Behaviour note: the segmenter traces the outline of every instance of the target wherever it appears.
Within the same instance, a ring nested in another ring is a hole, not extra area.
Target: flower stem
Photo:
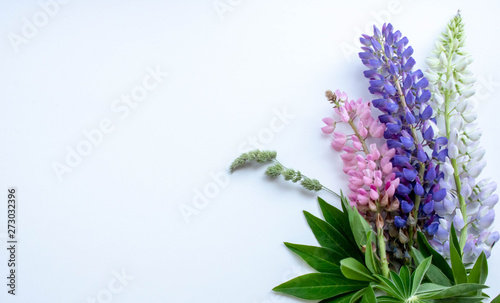
[[[384,277],[389,278],[389,269],[386,251],[386,245],[384,236],[382,228],[378,228],[377,231],[378,246],[382,268],[382,272]]]
[[[465,199],[461,193],[461,185],[459,173],[458,168],[457,160],[450,158],[450,161],[453,168],[453,176],[456,188],[457,195],[459,202],[460,208],[464,222],[467,223],[467,212]],[[451,118],[450,99],[451,91],[446,88],[445,95],[445,111],[444,115],[445,119],[446,137],[449,138],[451,133]],[[450,81],[452,76],[452,55],[454,50],[450,46],[447,56],[447,63],[446,82]],[[467,224],[460,232],[460,237],[459,244],[462,251],[464,247],[467,239]]]
[[[453,176],[456,188],[456,193],[458,198],[463,219],[467,224],[467,212],[465,198],[461,194],[461,187],[460,176],[459,176],[457,160],[453,158],[450,158],[450,161],[453,168]],[[451,133],[450,124],[451,113],[450,108],[450,92],[447,90],[445,93],[445,117],[446,135],[448,139]],[[466,243],[467,237],[467,227],[465,226],[460,232],[460,238],[459,242],[460,248],[462,251]],[[449,58],[448,63],[448,69],[450,69],[450,64]],[[447,76],[447,81],[449,80],[448,78],[450,73],[448,71]]]
[[[362,145],[363,149],[363,150],[367,156],[370,153],[365,141],[365,140],[359,133],[358,129],[354,123],[350,118],[349,120],[349,124],[355,133],[355,134],[358,138]]]
[[[337,197],[340,198],[340,195],[327,187],[322,184],[321,185],[321,189],[332,194]],[[289,169],[281,163],[276,159],[273,160],[273,161],[281,166],[285,169]],[[303,174],[301,174],[303,178],[307,178],[310,179],[310,178]]]

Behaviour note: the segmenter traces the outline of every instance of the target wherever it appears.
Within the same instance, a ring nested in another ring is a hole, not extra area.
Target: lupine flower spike
[[[369,91],[379,98],[372,101],[373,105],[385,114],[379,116],[379,120],[387,126],[383,136],[387,141],[388,148],[394,148],[396,152],[392,160],[396,176],[401,180],[394,196],[401,201],[401,216],[397,218],[394,223],[396,228],[407,230],[410,243],[414,240],[416,228],[425,231],[430,238],[437,232],[439,224],[439,217],[435,215],[434,207],[435,203],[442,201],[446,195],[446,189],[441,187],[439,181],[444,176],[441,172],[438,159],[444,161],[447,151],[442,147],[447,143],[446,137],[435,138],[436,128],[432,108],[427,104],[431,96],[430,91],[426,89],[428,85],[428,81],[421,70],[413,70],[416,61],[412,58],[413,50],[408,44],[408,39],[402,36],[401,31],[393,31],[392,24],[384,24],[381,31],[374,26],[374,36],[363,35],[360,39],[363,51],[359,55],[364,65],[370,68],[363,73],[370,81]]]
[[[468,67],[473,60],[463,49],[465,40],[464,27],[461,16],[457,14],[450,22],[437,41],[433,55],[426,60],[429,68],[426,74],[430,81],[432,96],[430,103],[435,112],[441,113],[440,121],[445,127],[439,130],[439,134],[448,138],[448,156],[444,159],[440,159],[443,163],[444,178],[440,180],[440,186],[447,189],[447,195],[443,201],[436,203],[435,208],[438,215],[442,217],[439,229],[432,244],[440,251],[449,256],[449,236],[450,228],[452,221],[460,234],[460,244],[464,252],[464,262],[473,262],[483,251],[488,258],[493,244],[499,240],[500,234],[491,230],[494,217],[493,207],[498,201],[498,195],[493,193],[496,188],[496,183],[485,180],[478,181],[479,176],[486,163],[484,158],[485,150],[478,145],[482,133],[475,122],[477,115],[475,108],[473,84],[474,79]]]

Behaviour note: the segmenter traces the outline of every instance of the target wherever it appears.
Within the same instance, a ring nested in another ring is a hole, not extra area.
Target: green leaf
[[[351,231],[356,242],[359,248],[365,246],[367,242],[366,236],[369,230],[373,230],[368,223],[359,213],[356,208],[351,206],[346,198],[341,191],[341,197],[342,207],[344,212],[348,214],[348,218]],[[375,241],[375,236],[372,240]]]
[[[380,282],[380,284],[375,285],[375,287],[386,292],[389,295],[395,298],[397,298],[401,300],[405,300],[405,296],[404,292],[401,291],[395,283],[381,275],[377,275],[376,277]]]
[[[305,216],[307,221],[315,236],[321,246],[329,248],[333,250],[345,258],[352,256],[359,260],[362,260],[362,253],[346,239],[342,236],[343,235],[328,223],[314,216],[306,211],[304,211]]]
[[[448,288],[448,287],[445,286],[432,283],[425,283],[420,285],[417,291],[417,294],[422,294],[426,293],[435,292],[441,291]]]
[[[465,267],[463,262],[460,248],[453,223],[452,223],[450,231],[450,254],[452,269],[454,277],[455,284],[460,284],[467,283],[467,275]]]
[[[429,299],[437,299],[448,298],[462,295],[467,293],[470,292],[482,289],[487,288],[487,286],[479,284],[476,284],[466,283],[464,284],[460,284],[449,287],[439,292],[430,294],[424,294],[419,296],[419,297]]]
[[[477,297],[459,297],[445,298],[431,301],[429,302],[444,303],[480,303],[484,302],[485,297],[479,297],[475,296]]]
[[[377,301],[375,294],[371,286],[368,286],[362,298],[361,303],[376,303]]]
[[[348,213],[345,213],[323,200],[322,198],[318,197],[318,200],[323,216],[327,222],[344,235],[348,239],[352,239],[352,232],[349,224]]]
[[[498,296],[494,298],[491,302],[492,303],[500,303],[500,295],[498,295]]]
[[[345,257],[339,253],[328,248],[311,246],[295,244],[285,242],[284,244],[293,252],[303,259],[307,263],[316,270],[320,272],[331,273],[335,273],[340,274],[340,261]]]
[[[417,291],[420,286],[425,275],[430,266],[432,261],[432,257],[428,257],[416,268],[412,275],[412,286],[410,294],[410,296],[413,296]]]
[[[431,264],[426,274],[426,276],[429,280],[431,282],[439,285],[450,286],[452,285],[450,281],[442,271],[437,267],[433,264]],[[425,259],[421,252],[415,248],[412,248],[410,252],[411,255],[414,261],[416,266],[418,266]]]
[[[398,303],[403,302],[399,299],[398,299],[388,296],[378,296],[377,299],[378,303]]]
[[[392,271],[391,270],[390,275],[391,279],[395,285],[398,289],[400,293],[401,297],[408,297],[408,294],[405,286],[402,279],[401,278],[396,272]]]
[[[359,214],[358,210],[354,207],[348,211],[349,219],[350,226],[355,240],[359,248],[366,246],[367,242],[367,236],[368,232],[372,229],[368,222]],[[371,240],[375,241],[375,237]]]
[[[340,262],[341,268],[340,266],[342,272],[346,278],[359,281],[377,281],[372,274],[362,263],[357,260],[353,258],[347,258]]]
[[[363,295],[366,289],[367,288],[363,288],[359,290],[359,291],[341,295],[320,301],[319,303],[353,303],[359,301],[359,300]]]
[[[423,233],[419,231],[417,235],[417,240],[419,245],[419,249],[423,256],[426,257],[433,256],[432,263],[442,271],[450,281],[454,281],[454,276],[453,272],[451,268],[447,262],[441,254],[434,250],[428,242]]]
[[[484,302],[485,297],[455,297],[451,298],[446,298],[432,301],[430,302],[443,303],[480,303]]]
[[[322,300],[318,303],[349,303],[352,297],[355,293],[356,292],[350,292],[352,293],[343,294],[330,298]]]
[[[278,286],[273,289],[274,291],[283,293],[307,300],[321,300],[326,299],[358,290],[367,286],[368,282],[363,282],[346,279],[342,274],[316,273],[312,273],[297,277]]]
[[[412,287],[411,283],[410,274],[408,267],[405,265],[400,268],[400,271],[399,276],[400,276],[402,281],[405,288],[405,295],[406,297],[410,297],[410,295]]]
[[[488,270],[487,259],[484,253],[485,252],[482,252],[476,261],[473,268],[472,269],[469,274],[467,283],[472,283],[485,284],[488,274]]]
[[[363,296],[367,288],[362,288],[364,289],[361,289],[353,295],[349,303],[355,303],[359,301]],[[368,285],[367,287],[369,287]]]
[[[372,249],[372,243],[374,243],[370,240],[367,244],[365,254],[365,263],[366,267],[370,270],[372,274],[380,274],[380,266],[379,266]],[[367,239],[372,239],[372,235],[373,231],[371,230],[370,230],[367,235]]]
[[[454,223],[452,222],[450,230],[450,247],[452,243],[456,248],[460,256],[462,256],[463,253],[461,248],[459,242],[455,227],[454,228]]]

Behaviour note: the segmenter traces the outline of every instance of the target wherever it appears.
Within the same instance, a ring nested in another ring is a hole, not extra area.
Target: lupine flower
[[[413,50],[408,44],[408,39],[402,36],[401,31],[393,31],[392,24],[384,24],[381,31],[375,26],[373,36],[363,35],[360,40],[363,45],[363,52],[358,54],[364,65],[370,68],[363,73],[370,81],[369,91],[379,97],[372,101],[373,105],[384,113],[378,119],[387,126],[384,133],[388,148],[395,149],[395,154],[392,160],[393,170],[400,181],[395,196],[401,203],[401,214],[395,221],[396,227],[403,228],[409,225],[413,229],[415,224],[432,236],[438,231],[439,217],[435,214],[434,207],[435,203],[442,201],[446,195],[446,189],[440,187],[439,181],[443,176],[437,159],[445,160],[446,152],[442,147],[447,143],[445,138],[435,139],[436,127],[432,109],[427,103],[431,96],[430,91],[426,89],[428,82],[421,70],[413,70],[416,61],[411,57]]]
[[[323,127],[322,131],[327,134],[333,134],[332,146],[335,150],[346,152],[341,155],[344,165],[343,171],[350,177],[348,186],[351,192],[348,196],[352,205],[362,212],[374,211],[380,208],[390,212],[399,210],[399,201],[393,198],[400,181],[393,172],[391,160],[395,153],[395,149],[389,149],[385,143],[379,148],[376,144],[372,144],[368,147],[365,140],[370,137],[379,138],[383,136],[385,126],[372,117],[370,102],[363,102],[362,99],[348,101],[347,94],[338,90],[334,93],[327,91],[326,96],[334,104],[334,108],[338,121],[330,117],[322,119],[327,126]],[[355,133],[350,135],[334,131],[337,123],[348,123]]]
[[[446,128],[440,130],[438,134],[448,138],[447,148],[449,152],[445,159],[440,159],[443,163],[444,178],[440,180],[440,185],[448,190],[444,200],[435,204],[435,209],[438,215],[443,217],[440,221],[437,240],[432,243],[437,249],[448,255],[450,246],[446,244],[452,221],[461,237],[461,243],[464,249],[464,261],[473,262],[483,250],[488,257],[492,247],[498,240],[500,233],[491,231],[494,218],[493,206],[498,202],[498,195],[492,193],[496,190],[496,183],[485,180],[477,182],[476,181],[486,163],[484,157],[484,149],[479,146],[481,131],[475,122],[477,116],[474,103],[472,98],[474,94],[473,86],[474,80],[468,66],[472,62],[472,58],[463,50],[465,39],[464,28],[460,13],[449,22],[446,30],[439,38],[432,56],[426,60],[429,68],[426,74],[430,80],[430,86],[433,96],[429,103],[434,110],[444,113],[442,120]]]

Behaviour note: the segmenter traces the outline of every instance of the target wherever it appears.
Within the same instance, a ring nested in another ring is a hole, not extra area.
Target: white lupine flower
[[[462,184],[461,195],[465,198],[466,198],[470,197],[472,193],[472,189],[470,185],[468,184]]]
[[[480,147],[474,151],[470,154],[470,157],[473,158],[480,160],[484,157],[486,149],[482,147]]]
[[[496,194],[494,194],[482,201],[482,205],[492,208],[497,204],[499,200],[499,196]]]
[[[457,158],[466,153],[468,148],[468,146],[466,142],[463,141],[465,140],[459,140],[458,144],[457,145],[459,151],[459,155],[456,157],[454,158]]]
[[[482,135],[482,131],[481,129],[477,129],[469,133],[467,133],[468,138],[474,141],[478,141],[481,137]]]
[[[484,159],[480,161],[475,165],[471,168],[469,170],[469,175],[475,178],[477,178],[482,171],[486,165],[486,159],[485,161]]]
[[[427,64],[428,65],[434,68],[435,68],[440,64],[439,59],[433,58],[427,58],[425,61]]]
[[[476,112],[472,112],[467,114],[462,115],[462,116],[465,121],[465,122],[470,123],[476,120],[477,118],[477,114]]]
[[[466,208],[467,212],[467,214],[476,213],[479,209],[481,206],[482,205],[478,202],[472,202],[468,203]]]
[[[457,158],[459,155],[459,150],[457,145],[452,143],[449,143],[448,146],[448,154],[450,158]]]
[[[448,60],[446,56],[446,53],[445,52],[441,52],[440,56],[439,57],[439,62],[442,67],[446,68],[448,64]]]
[[[463,219],[461,211],[458,209],[457,209],[454,217],[453,218],[453,222],[456,229],[461,230],[464,228],[465,224],[464,219]]]
[[[497,189],[497,185],[496,182],[490,182],[485,185],[481,186],[481,192],[478,196],[479,199],[482,200],[486,199],[488,197]]]
[[[465,112],[467,104],[466,102],[458,102],[455,108],[458,112],[463,113]],[[458,121],[462,121],[462,119],[456,119],[458,120],[453,120],[455,121],[460,120]]]
[[[490,233],[486,241],[485,242],[486,245],[491,246],[496,242],[498,241],[500,237],[500,233],[497,231]]]
[[[472,84],[476,82],[476,81],[475,77],[471,77],[473,76],[470,77],[466,77],[461,79],[461,82],[465,84]]]
[[[458,130],[463,128],[464,123],[462,119],[456,119],[452,121],[451,120],[450,127],[451,129],[456,131],[456,136],[454,133],[453,136],[457,139],[454,139],[454,141],[455,143],[458,138]],[[451,138],[451,135],[450,136]]]
[[[467,90],[466,90],[462,92],[463,96],[467,97],[465,98],[469,98],[471,97],[475,94],[475,90],[471,89]]]
[[[479,144],[482,132],[474,122],[477,118],[475,91],[473,85],[476,81],[469,68],[469,64],[473,62],[473,58],[463,50],[465,39],[461,15],[457,15],[450,22],[445,31],[436,42],[433,56],[426,59],[429,69],[426,75],[429,81],[432,97],[429,103],[436,114],[436,121],[438,125],[448,125],[448,131],[444,128],[435,133],[448,138],[448,158],[440,165],[445,177],[440,181],[440,187],[448,189],[448,196],[440,203],[435,203],[435,211],[441,217],[439,230],[435,237],[436,249],[442,250],[443,254],[449,257],[449,242],[445,236],[448,232],[453,221],[462,241],[467,241],[464,249],[464,261],[473,262],[483,251],[488,257],[493,244],[499,240],[500,234],[491,230],[494,217],[493,206],[498,202],[499,198],[494,192],[496,188],[496,184],[487,180],[476,181],[486,164],[484,157],[485,151]],[[460,183],[461,190],[457,192],[456,178]],[[464,219],[461,210],[466,211]],[[443,116],[438,115],[443,112]]]
[[[467,66],[468,66],[468,62],[465,60],[463,60],[459,62],[455,65],[455,69],[459,72],[460,72],[464,71]]]

